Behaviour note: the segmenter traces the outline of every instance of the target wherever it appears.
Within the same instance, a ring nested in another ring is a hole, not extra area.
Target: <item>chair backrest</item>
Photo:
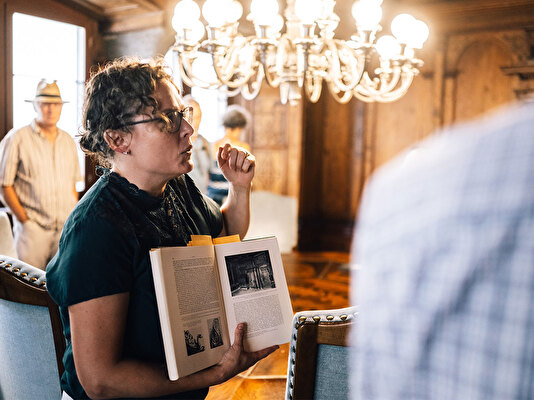
[[[62,325],[58,308],[49,295],[46,289],[45,272],[12,257],[0,255],[0,399],[61,399],[60,377],[64,370],[62,359],[65,348],[65,340],[62,333]]]
[[[5,211],[0,211],[0,254],[6,255],[12,257],[17,257],[17,254],[14,241],[11,225],[8,215]]]
[[[349,398],[350,384],[348,368],[349,354],[348,341],[350,329],[355,327],[357,312],[357,307],[349,307],[344,309],[305,311],[296,313],[293,320],[293,324],[288,361],[288,373],[286,387],[286,400],[312,399],[319,400],[340,400]]]

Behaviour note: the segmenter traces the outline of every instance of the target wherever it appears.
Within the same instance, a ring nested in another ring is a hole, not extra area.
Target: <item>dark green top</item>
[[[153,281],[149,258],[149,249],[161,246],[187,245],[191,234],[207,234],[217,237],[222,229],[222,215],[217,205],[210,199],[202,195],[187,175],[171,180],[166,186],[163,197],[159,198],[151,196],[115,173],[106,171],[80,201],[66,222],[61,237],[58,252],[48,265],[46,274],[48,291],[60,308],[67,348],[63,360],[66,369],[61,382],[63,390],[76,399],[88,399],[78,379],[73,361],[68,306],[99,297],[126,292],[130,294],[123,350],[124,357],[164,364],[165,358]],[[166,397],[176,399],[205,398],[208,388]]]

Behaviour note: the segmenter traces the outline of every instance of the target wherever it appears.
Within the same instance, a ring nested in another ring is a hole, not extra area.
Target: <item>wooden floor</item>
[[[288,285],[294,312],[317,309],[331,309],[347,307],[349,303],[349,256],[345,253],[321,252],[323,253],[293,253],[282,256]],[[288,344],[284,344],[278,350],[246,371],[223,384],[211,387],[207,400],[269,400],[284,399],[287,367]]]

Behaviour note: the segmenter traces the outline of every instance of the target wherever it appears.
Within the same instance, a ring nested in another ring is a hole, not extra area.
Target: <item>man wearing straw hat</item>
[[[17,253],[20,259],[43,270],[57,250],[59,239],[64,222],[75,205],[77,200],[75,184],[81,177],[75,142],[69,134],[57,127],[64,102],[61,97],[59,89],[55,81],[50,83],[42,79],[38,84],[35,99],[26,101],[33,103],[36,116],[32,123],[19,129],[12,129],[0,143],[0,193],[2,201],[10,210],[14,218],[14,234]]]

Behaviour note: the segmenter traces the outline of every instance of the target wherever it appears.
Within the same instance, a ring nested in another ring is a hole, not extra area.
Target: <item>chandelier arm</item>
[[[353,90],[353,94],[359,93],[363,95],[364,96],[371,97],[374,90],[375,94],[377,92],[376,88],[378,84],[378,82],[377,81],[370,78],[368,72],[364,71],[360,82]]]
[[[194,78],[189,74],[188,70],[189,69],[185,67],[185,63],[182,59],[183,55],[182,53],[178,53],[178,61],[180,73],[184,82],[187,86],[191,87],[195,86],[194,82],[193,81]]]
[[[241,90],[241,88],[236,88],[231,90],[229,89],[225,86],[221,86],[219,90],[220,90],[229,97],[234,97],[239,94],[240,94]]]
[[[241,87],[241,93],[246,100],[252,100],[256,98],[260,91],[264,73],[263,72],[263,67],[261,67],[261,70],[259,67],[257,74],[256,79],[251,85],[253,89],[252,92],[249,89],[249,85],[248,83]]]
[[[311,78],[307,78],[305,83],[304,85],[304,89],[307,97],[310,102],[315,103],[318,101],[321,94],[322,88],[322,78],[320,77],[313,77]],[[307,81],[311,80],[312,82],[310,83]]]
[[[236,85],[234,85],[232,81],[231,83],[229,79],[225,78],[223,69],[226,69],[219,66],[219,59],[218,54],[217,56],[215,52],[211,53],[211,54],[213,66],[213,69],[219,83],[233,89],[238,87],[238,81]],[[227,58],[223,56],[223,59]]]
[[[328,70],[328,74],[332,83],[341,91],[345,92],[353,90],[360,81],[365,67],[365,57],[360,56],[343,42],[330,39],[325,41],[325,43],[329,51],[325,57],[327,58],[329,67]],[[344,66],[348,67],[349,71],[348,75],[352,78],[348,84],[345,84],[343,80],[342,63],[343,59],[347,59],[348,63],[343,63]],[[338,46],[342,47],[342,49],[353,53],[347,57],[342,57],[342,52],[339,51]]]
[[[398,82],[400,78],[401,72],[400,68],[394,68],[391,73],[391,77],[388,83],[386,76],[385,78],[386,73],[382,73],[379,78],[371,79],[366,71],[364,75],[362,81],[355,89],[357,91],[367,96],[372,97],[379,97],[385,94],[394,89]]]
[[[396,66],[389,72],[379,72],[379,82],[378,90],[376,90],[375,95],[381,96],[390,92],[397,86],[400,80],[401,76],[401,67]]]
[[[357,99],[367,103],[371,103],[377,101],[375,98],[372,98],[367,95],[360,93],[359,91],[353,90],[353,94]]]
[[[229,46],[224,53],[227,55],[222,57],[223,60],[229,59],[223,63],[222,72],[221,76],[224,76],[224,80],[231,81],[231,77],[236,73],[236,71],[242,72],[239,67],[241,67],[240,63],[238,59],[243,52],[244,54],[244,49],[247,44],[250,44],[250,40],[251,39],[236,43],[236,40],[234,40],[233,45]],[[253,60],[255,57],[255,53],[254,55]],[[238,67],[234,67],[237,65]]]
[[[279,87],[281,81],[280,74],[276,74],[271,72],[272,68],[277,72],[277,64],[274,65],[274,67],[270,67],[267,62],[267,52],[270,48],[270,46],[262,46],[259,51],[260,57],[260,63],[262,67],[263,73],[266,81],[269,86],[274,88]],[[280,59],[281,55],[279,51],[281,47],[279,43],[277,54],[276,52],[276,58],[277,62]]]
[[[187,64],[182,58],[186,56],[182,53],[178,53],[178,61],[180,73],[184,82],[187,86],[192,87],[196,86],[205,89],[217,89],[221,86],[217,83],[212,83],[206,82],[195,77],[192,73],[192,65],[189,58],[187,58]]]
[[[406,93],[410,86],[413,81],[415,75],[414,71],[410,70],[404,70],[401,74],[401,85],[395,89],[391,88],[389,91],[381,90],[379,91],[368,88],[372,90],[366,90],[359,85],[356,90],[352,93],[359,99],[366,102],[372,102],[374,101],[386,103],[396,101]]]
[[[345,104],[349,102],[352,98],[353,94],[352,90],[348,91],[343,91],[345,92],[338,90],[337,89],[337,92],[335,87],[329,83],[328,85],[328,89],[331,94],[337,102],[341,104]],[[343,94],[341,97],[338,95],[341,91]]]
[[[229,78],[225,77],[223,72],[218,64],[218,56],[212,53],[212,57],[214,68],[215,73],[217,78],[221,84],[233,89],[237,88],[242,85],[246,83],[251,77],[252,73],[248,76],[244,76],[239,79],[231,80],[231,76],[235,75],[235,71]]]
[[[391,91],[380,96],[380,102],[391,102],[395,101],[404,95],[412,84],[415,74],[411,71],[409,72],[407,71],[402,73],[401,85],[397,87],[397,89]]]
[[[221,52],[216,49],[210,52],[212,59],[214,70],[219,81],[223,85],[225,85],[233,89],[246,84],[255,73],[255,69],[252,64],[249,72],[245,74],[240,69],[241,78],[232,79],[232,77],[236,75],[236,68],[232,66],[236,65],[237,58],[242,50],[250,41],[250,39],[244,41],[237,46],[233,46],[225,51],[226,56],[220,54]],[[252,59],[255,59],[255,51],[252,57]]]

